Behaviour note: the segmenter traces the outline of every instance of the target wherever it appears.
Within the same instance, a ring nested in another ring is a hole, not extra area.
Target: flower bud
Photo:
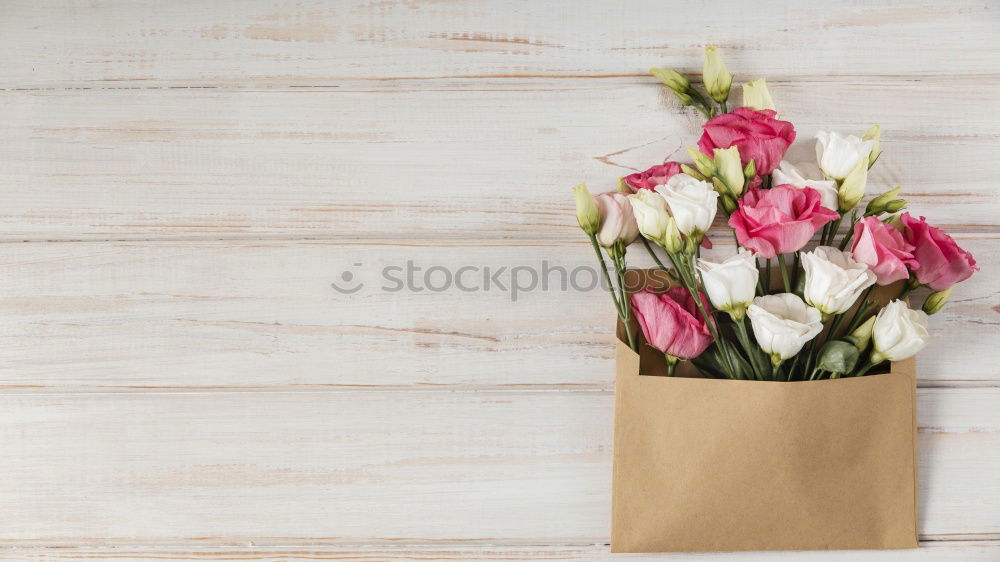
[[[859,351],[863,351],[868,345],[871,339],[876,317],[874,315],[858,327],[846,337],[843,339],[850,341]]]
[[[904,230],[900,215],[893,215],[885,218],[882,222],[892,227],[901,232]]]
[[[713,176],[711,179],[711,183],[715,191],[721,196],[725,195],[730,194],[728,186],[717,176]]]
[[[693,233],[684,237],[682,250],[685,255],[692,256],[696,254],[703,235],[699,233]]]
[[[722,180],[728,188],[733,197],[738,197],[742,194],[745,180],[743,172],[740,154],[736,145],[726,149],[721,149],[717,148],[713,149],[714,157],[714,162],[717,168],[717,174]]]
[[[880,124],[874,124],[865,134],[862,139],[864,141],[873,141],[873,143],[869,157],[869,162],[868,166],[869,170],[881,154],[880,145]]]
[[[833,373],[841,375],[852,372],[859,358],[859,350],[853,345],[845,341],[837,340],[826,342],[821,350],[818,357],[816,368]]]
[[[717,102],[721,103],[727,101],[732,83],[732,77],[719,55],[716,47],[712,46],[705,47],[706,56],[703,71],[703,79],[706,89],[711,97]]]
[[[683,246],[683,240],[680,232],[677,226],[675,219],[672,217],[668,217],[663,240],[663,246],[666,251],[672,254],[680,252]]]
[[[617,192],[626,194],[627,195],[633,193],[633,191],[626,182],[624,177],[619,177],[617,185]]]
[[[759,110],[776,110],[764,78],[759,79],[743,84],[743,106]]]
[[[924,302],[922,309],[927,315],[932,315],[940,311],[946,303],[954,287],[954,286],[944,290],[931,293]]]
[[[865,216],[877,215],[887,211],[887,205],[892,201],[897,200],[896,196],[898,195],[902,188],[901,186],[896,186],[898,187],[885,192],[871,200],[868,204],[865,211]]]
[[[839,210],[842,214],[847,211],[852,209],[863,198],[865,191],[867,179],[868,163],[868,157],[860,159],[854,168],[843,181],[838,188],[838,200]]]
[[[727,216],[732,214],[737,210],[738,206],[735,199],[729,194],[725,194],[720,197],[721,205],[723,209]]]
[[[593,235],[598,231],[600,221],[598,208],[584,182],[573,188],[576,201],[576,212],[578,223],[583,231],[589,235]]]
[[[673,91],[674,95],[680,100],[683,105],[688,106],[692,105],[693,101],[692,97],[689,95],[684,93]]]
[[[746,166],[743,171],[745,179],[749,181],[756,175],[756,167],[755,160],[751,159]]]
[[[651,68],[650,73],[654,76],[659,79],[672,90],[677,93],[684,94],[690,87],[690,81],[683,75],[672,69]]]
[[[894,213],[899,211],[907,205],[907,201],[902,199],[898,199],[888,202],[885,207],[885,211],[889,213]]]
[[[707,181],[707,178],[699,172],[686,164],[681,164],[680,166],[683,173],[691,176],[700,181]]]
[[[705,178],[716,175],[717,170],[716,166],[710,157],[701,152],[695,147],[687,147],[686,149],[698,170]]]

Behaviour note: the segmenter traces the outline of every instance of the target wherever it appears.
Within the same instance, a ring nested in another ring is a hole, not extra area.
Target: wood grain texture
[[[871,175],[870,193],[902,183],[913,211],[957,234],[984,267],[933,321],[936,338],[919,360],[921,550],[863,553],[868,560],[996,560],[1000,555],[999,295],[992,274],[1000,263],[996,157],[1000,144],[998,6],[982,1],[842,2],[821,7],[799,2],[682,4],[647,0],[612,7],[598,2],[489,0],[306,0],[69,2],[11,0],[0,3],[0,407],[0,559],[316,559],[349,560],[608,559],[613,358],[607,297],[593,292],[533,291],[512,300],[509,291],[373,291],[387,265],[447,266],[590,265],[592,258],[572,219],[568,187],[585,179],[595,191],[611,188],[618,176],[682,154],[702,123],[645,73],[651,65],[698,73],[703,44],[718,43],[739,82],[766,75],[778,107],[800,132],[792,159],[809,156],[809,138],[820,128],[857,133],[880,121],[885,152]],[[684,560],[838,560],[854,552],[663,555]],[[330,288],[346,270],[367,285],[349,297]],[[633,265],[650,265],[638,250]]]
[[[35,542],[70,544],[99,537],[106,542],[125,541],[296,544],[306,541],[361,543],[374,540],[437,540],[606,542],[609,529],[612,393],[601,391],[550,392],[411,391],[269,392],[52,393],[10,392],[0,395],[0,475],[0,539],[11,546]],[[919,389],[918,408],[921,507],[920,532],[924,539],[955,537],[997,539],[1000,529],[991,526],[1000,518],[1000,389]]]
[[[995,29],[1000,20],[995,4],[980,1],[842,2],[825,5],[821,11],[809,3],[781,1],[750,5],[734,0],[702,4],[644,0],[613,7],[598,2],[509,0],[413,1],[359,0],[336,2],[281,0],[206,3],[189,0],[165,3],[151,1],[70,4],[21,0],[4,3],[0,27],[0,52],[17,53],[6,66],[2,86],[23,88],[205,86],[259,83],[321,85],[345,78],[380,80],[390,77],[523,76],[600,76],[644,73],[653,64],[699,71],[701,47],[711,41],[726,49],[729,66],[741,73],[765,74],[774,79],[801,77],[830,82],[850,77],[892,77],[901,81],[941,76],[996,77]]]
[[[696,144],[702,120],[683,107],[650,77],[617,81],[455,81],[433,91],[415,91],[399,85],[349,86],[316,90],[216,90],[0,92],[0,168],[0,240],[257,239],[298,238],[439,244],[443,241],[579,241],[569,187],[586,180],[595,192],[614,188],[618,177],[669,159],[690,160],[683,147]],[[901,184],[913,211],[954,232],[999,232],[993,155],[1000,149],[1000,98],[982,95],[984,86],[958,88],[947,82],[905,84],[777,84],[772,92],[785,117],[795,122],[799,140],[789,159],[814,159],[812,136],[822,127],[860,134],[876,121],[884,127],[883,153],[868,182],[872,195]]]
[[[613,388],[613,309],[609,297],[595,286],[596,264],[590,245],[403,247],[341,244],[336,242],[174,242],[3,244],[6,262],[0,268],[0,312],[6,320],[0,328],[5,360],[0,365],[0,386],[14,387],[140,390],[149,387],[333,388],[338,387],[452,387],[519,388],[552,385],[606,389]],[[917,363],[921,384],[1000,383],[995,365],[1000,359],[1000,294],[990,274],[983,272],[957,288],[948,306],[931,320],[935,339]],[[995,237],[963,236],[959,238],[987,271],[1000,265],[1000,250]],[[629,252],[635,266],[653,266],[640,245]],[[413,263],[411,289],[395,290],[407,277],[407,262]],[[334,282],[348,289],[364,284],[357,293],[344,295],[331,288]],[[728,255],[733,249],[722,239],[713,255]],[[459,275],[464,291],[455,286],[454,274],[464,267],[476,267]],[[344,271],[354,276],[349,283],[342,279]]]
[[[506,545],[467,543],[448,545],[379,545],[355,547],[321,544],[296,547],[281,546],[277,547],[235,545],[214,547],[183,545],[125,545],[114,547],[14,547],[0,552],[34,560],[149,560],[326,560],[349,561],[394,560],[450,561],[509,560],[574,560],[579,561],[654,560],[715,562],[831,561],[860,556],[871,562],[919,561],[994,562],[1000,552],[1000,541],[976,541],[951,542],[924,541],[919,550],[848,552],[838,551],[784,552],[697,553],[611,555],[606,545]]]

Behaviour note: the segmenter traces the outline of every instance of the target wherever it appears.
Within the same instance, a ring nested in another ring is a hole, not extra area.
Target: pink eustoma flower
[[[691,359],[701,354],[713,340],[689,291],[681,287],[675,287],[660,295],[647,289],[632,295],[631,300],[632,308],[648,343],[665,354],[682,359]]]
[[[658,186],[666,184],[669,179],[675,175],[682,172],[680,165],[675,162],[667,162],[663,164],[654,166],[645,171],[632,174],[625,177],[624,180],[631,190],[634,193],[641,189],[648,189],[653,190]]]
[[[769,260],[777,255],[795,252],[806,245],[818,229],[828,222],[839,217],[837,213],[822,206],[820,193],[809,187],[799,189],[790,185],[780,185],[767,190],[751,189],[740,199],[738,209],[730,217],[728,223],[736,232],[738,243]]]
[[[858,221],[854,227],[852,253],[855,260],[866,264],[876,275],[878,285],[887,285],[910,276],[908,269],[917,270],[920,266],[913,254],[914,246],[908,243],[897,229],[879,220],[875,217],[869,216]]]
[[[913,254],[920,267],[915,272],[918,282],[927,286],[935,291],[941,291],[969,278],[978,268],[975,260],[970,253],[964,250],[948,235],[937,228],[927,224],[924,217],[917,219],[911,217],[909,213],[904,213],[900,218],[904,228],[903,237],[906,242],[914,246]]]
[[[639,235],[637,223],[631,206],[626,195],[618,192],[604,192],[593,197],[599,213],[600,226],[596,236],[598,243],[605,248],[611,248],[618,242],[622,242],[626,246],[632,243]]]
[[[741,107],[730,112],[714,117],[705,123],[703,134],[698,143],[702,153],[712,156],[714,148],[738,147],[743,166],[754,159],[757,175],[769,175],[780,163],[796,136],[793,125],[789,122],[776,119],[776,112],[772,110],[757,110]]]

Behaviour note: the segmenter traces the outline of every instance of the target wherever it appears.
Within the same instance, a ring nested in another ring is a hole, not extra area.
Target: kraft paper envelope
[[[619,340],[617,347],[611,549],[621,552],[917,548],[915,361],[894,362],[889,373],[853,378],[805,382],[742,381],[701,378],[688,363],[681,363],[676,377],[665,377],[665,362],[656,350],[643,343],[640,356]]]

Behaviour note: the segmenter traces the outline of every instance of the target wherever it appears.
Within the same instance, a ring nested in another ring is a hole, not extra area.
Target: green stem
[[[772,263],[770,257],[766,261],[766,271],[764,283],[765,289],[765,293],[770,293],[771,287],[771,269]]]
[[[792,273],[792,287],[797,289],[799,284],[800,270],[800,252],[795,252],[794,257]]]
[[[867,312],[868,304],[868,300],[876,285],[872,284],[862,296],[851,322],[848,326],[846,333],[851,334],[858,326]]]
[[[667,376],[674,376],[676,364],[681,360],[677,357],[668,354],[664,354],[668,368]]]
[[[608,285],[610,294],[615,306],[618,316],[622,320],[630,346],[634,351],[638,352],[627,316],[625,314],[622,304],[616,294],[616,290],[607,269],[603,255],[594,235],[590,235],[591,242],[597,256],[605,281]],[[617,263],[616,265],[616,273],[617,271]]]
[[[702,112],[706,119],[710,119],[715,116],[714,106],[704,98],[701,93],[696,90],[693,87],[688,89],[688,93],[697,103],[696,107]]]
[[[738,320],[734,319],[733,323],[735,327],[736,334],[748,357],[755,376],[759,380],[764,380],[764,372],[759,362],[762,354],[758,353],[759,348],[755,348],[750,339],[748,331],[746,327],[745,315]]]
[[[858,377],[865,376],[871,368],[873,368],[876,364],[872,363],[868,363],[863,367],[858,370],[853,376]]]
[[[813,369],[810,375],[808,380],[813,381],[811,380],[815,380],[818,374],[819,373],[823,371],[817,367],[817,368]]]
[[[638,349],[631,326],[631,306],[626,289],[625,274],[624,248],[620,253],[616,251],[614,256],[615,260],[616,271],[619,283],[619,299],[622,304],[623,322],[630,347],[638,353]]]
[[[727,105],[727,101],[723,101],[719,103],[721,109],[721,113],[726,113],[728,112]]]
[[[784,254],[778,254],[777,259],[779,266],[785,290],[786,293],[792,293],[791,285],[787,268],[785,260]]]
[[[755,257],[755,264],[758,272],[757,281],[757,295],[762,296],[766,294],[762,279],[761,270],[761,266],[760,259]]]
[[[683,283],[694,300],[697,307],[714,341],[718,343],[721,352],[725,360],[729,378],[735,378],[736,371],[726,345],[725,340],[721,339],[715,325],[714,320],[705,307],[698,290],[698,285],[692,271],[689,269],[689,259],[687,256],[667,254],[672,263],[683,279]]]
[[[858,221],[857,212],[852,210],[852,215],[851,222],[849,228],[844,237],[839,247],[840,251],[844,251],[853,238],[854,228]]]
[[[828,342],[836,338],[836,331],[838,330],[839,326],[843,320],[845,313],[841,313],[836,315],[831,325],[826,337],[825,342]]]
[[[605,281],[608,286],[617,311],[620,317],[622,314],[622,309],[615,292],[615,287],[610,278],[603,255],[594,235],[590,235],[591,242],[601,267],[600,268],[603,274]]]
[[[675,281],[677,280],[674,271],[668,268],[662,263],[645,237],[640,236],[640,239],[645,247],[647,251],[659,268],[665,272]]]
[[[825,241],[823,245],[828,246],[832,244],[838,234],[840,225],[842,221],[842,216],[833,222],[828,235],[828,240]]]

